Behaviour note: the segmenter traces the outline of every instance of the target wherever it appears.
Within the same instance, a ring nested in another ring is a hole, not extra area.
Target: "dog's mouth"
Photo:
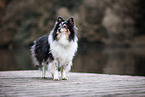
[[[67,33],[68,31],[68,29],[63,27],[59,29],[58,28],[59,33]]]
[[[67,26],[67,24],[63,23],[61,23],[60,26],[57,31],[57,39],[59,40],[63,38],[69,40],[67,39],[69,39],[70,32]],[[64,38],[64,37],[65,37],[66,38]]]
[[[58,40],[64,36],[65,36],[67,40],[68,40],[70,33],[69,29],[63,27],[59,29],[58,28],[57,34],[57,38]]]
[[[63,34],[70,35],[70,33],[69,29],[63,27],[59,29],[58,28],[57,34],[59,35]]]

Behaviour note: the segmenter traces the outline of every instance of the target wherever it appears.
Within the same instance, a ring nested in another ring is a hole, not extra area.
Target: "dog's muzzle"
[[[58,28],[59,33],[68,32],[68,29],[66,24],[64,24],[64,25]]]

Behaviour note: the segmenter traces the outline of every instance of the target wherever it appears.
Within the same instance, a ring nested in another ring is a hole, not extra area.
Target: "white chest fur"
[[[50,49],[52,54],[56,60],[57,60],[61,63],[63,64],[68,62],[71,61],[72,61],[72,60],[75,55],[75,51],[76,52],[78,47],[77,40],[77,39],[70,41],[67,40],[65,35],[63,36],[58,40],[52,41],[52,36],[49,36]]]

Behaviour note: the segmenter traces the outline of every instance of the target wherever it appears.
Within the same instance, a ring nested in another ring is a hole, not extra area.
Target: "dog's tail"
[[[30,52],[31,50],[31,55],[33,62],[34,66],[39,67],[40,66],[41,68],[41,66],[36,58],[35,48],[36,46],[36,41],[34,41],[34,43],[31,47]]]

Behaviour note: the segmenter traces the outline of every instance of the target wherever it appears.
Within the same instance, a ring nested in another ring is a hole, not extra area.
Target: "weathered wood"
[[[65,80],[53,81],[51,75],[47,73],[46,79],[42,79],[41,77],[41,73],[40,72],[35,70],[33,71],[28,70],[30,71],[1,71],[0,74],[0,97],[38,97],[36,96],[42,97],[46,96],[44,97],[63,96],[61,97],[68,96],[76,97],[81,96],[88,96],[86,97],[92,96],[115,97],[141,97],[139,96],[145,97],[145,77],[137,76],[114,75],[102,74],[82,73],[73,73],[71,72],[67,74],[67,75],[69,79]]]

